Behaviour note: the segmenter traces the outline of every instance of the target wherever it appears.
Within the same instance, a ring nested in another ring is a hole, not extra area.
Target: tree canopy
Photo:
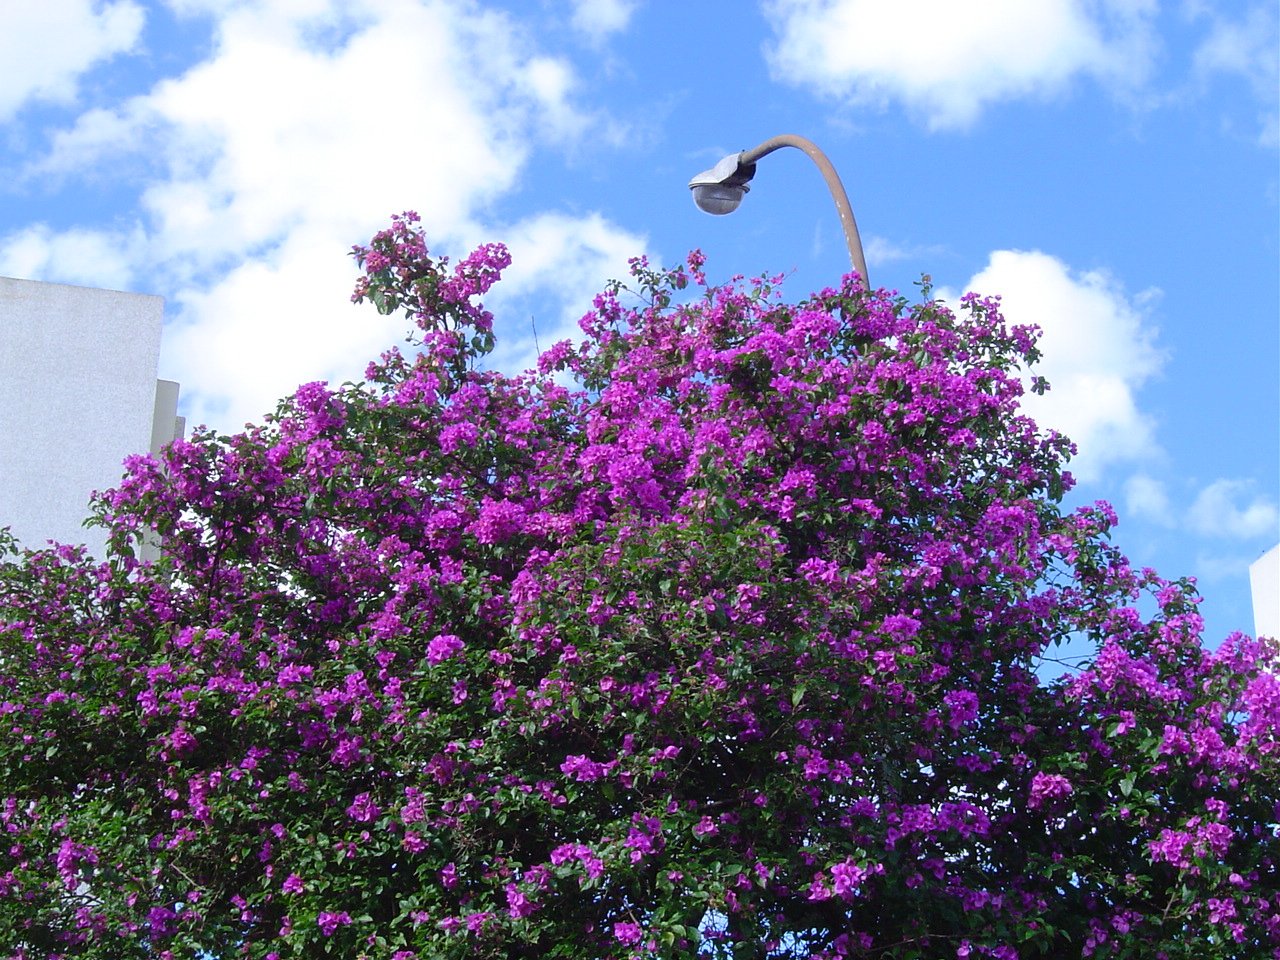
[[[260,425],[226,437],[206,430],[128,463],[123,482],[93,505],[111,540],[102,561],[67,546],[31,551],[7,542],[0,580],[0,945],[10,958],[589,958],[1280,957],[1280,691],[1273,647],[1238,634],[1207,648],[1193,585],[1132,567],[1110,541],[1111,507],[1064,508],[1070,443],[1020,414],[1021,377],[1036,361],[1035,330],[1005,325],[997,301],[969,294],[952,310],[924,289],[919,303],[862,287],[856,277],[792,304],[773,279],[707,287],[699,254],[673,270],[634,261],[630,285],[612,284],[582,320],[583,342],[556,344],[520,377],[482,368],[495,334],[481,300],[510,260],[501,245],[486,245],[455,265],[433,256],[409,213],[354,253],[364,273],[354,298],[412,318],[414,350],[385,353],[356,385],[305,384]],[[1050,682],[1037,668],[1070,638],[1091,651],[1079,667]]]

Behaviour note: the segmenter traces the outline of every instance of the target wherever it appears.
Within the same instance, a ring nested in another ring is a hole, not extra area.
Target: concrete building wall
[[[163,317],[163,300],[159,297],[0,277],[0,527],[8,526],[25,547],[42,547],[49,541],[84,543],[99,556],[104,542],[100,532],[83,528],[90,492],[118,485],[125,456],[153,449],[153,432],[162,443],[173,437],[177,385],[161,388],[158,409],[157,373]]]
[[[1277,544],[1251,565],[1250,572],[1255,636],[1280,638],[1280,544]]]

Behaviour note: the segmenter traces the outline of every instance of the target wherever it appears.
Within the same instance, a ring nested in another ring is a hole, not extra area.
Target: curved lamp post
[[[803,137],[788,134],[774,137],[749,150],[727,156],[710,169],[694,177],[689,183],[696,205],[705,212],[715,215],[723,215],[734,212],[749,189],[748,182],[754,177],[757,160],[785,146],[798,148],[807,154],[819,168],[830,191],[839,213],[852,265],[869,289],[869,283],[865,260],[856,222],[845,190],[834,167],[826,156],[814,143]]]

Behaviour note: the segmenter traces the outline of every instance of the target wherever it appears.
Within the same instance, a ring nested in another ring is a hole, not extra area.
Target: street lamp
[[[796,135],[781,135],[770,139],[751,149],[724,157],[714,167],[695,176],[689,183],[695,204],[702,210],[713,215],[725,215],[737,209],[749,189],[748,182],[754,177],[757,160],[787,145],[800,149],[813,160],[822,174],[838,210],[853,268],[869,288],[867,269],[858,230],[847,195],[836,171],[828,158],[816,145],[807,139]]]

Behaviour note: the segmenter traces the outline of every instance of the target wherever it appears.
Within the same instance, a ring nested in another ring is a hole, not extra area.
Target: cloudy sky
[[[841,171],[862,229],[873,283],[911,293],[923,273],[950,296],[967,289],[1002,295],[1009,319],[1043,326],[1044,370],[1054,388],[1034,412],[1078,441],[1079,497],[1111,499],[1123,518],[1117,539],[1137,562],[1200,579],[1211,634],[1252,628],[1247,566],[1277,540],[1280,411],[1277,10],[1272,0],[764,0],[508,0],[43,0],[38,4],[6,0],[0,43],[0,275],[160,294],[168,301],[161,375],[181,382],[188,419],[230,430],[259,417],[301,381],[357,378],[367,359],[400,339],[403,325],[348,303],[354,272],[347,251],[405,208],[418,210],[437,251],[457,255],[486,239],[507,242],[516,261],[496,298],[501,366],[522,369],[540,344],[571,335],[592,294],[636,253],[671,263],[696,246],[708,253],[710,277],[785,272],[794,299],[849,269],[838,221],[819,175],[797,150],[765,159],[746,203],[733,217],[711,218],[694,209],[684,184],[724,155],[788,131],[816,139]]]

